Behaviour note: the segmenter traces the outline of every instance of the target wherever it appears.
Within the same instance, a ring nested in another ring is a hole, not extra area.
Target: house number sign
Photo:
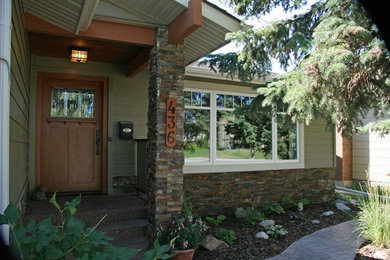
[[[176,144],[176,125],[177,113],[176,109],[177,103],[175,98],[167,98],[166,109],[167,107],[166,114],[166,146],[169,147],[174,147]]]

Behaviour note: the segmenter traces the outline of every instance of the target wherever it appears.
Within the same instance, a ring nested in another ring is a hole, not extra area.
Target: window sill
[[[186,174],[209,173],[228,172],[233,172],[256,171],[276,170],[295,169],[299,169],[304,168],[304,163],[297,160],[275,161],[256,161],[245,160],[241,161],[225,161],[215,162],[215,164],[211,164],[211,162],[205,163],[197,163],[185,164],[183,168],[183,173]]]

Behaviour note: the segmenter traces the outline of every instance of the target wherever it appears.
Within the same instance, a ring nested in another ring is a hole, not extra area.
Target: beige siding
[[[326,126],[326,122],[323,120],[315,120],[309,125],[304,127],[304,138],[305,168],[333,167],[334,167],[334,144],[333,131],[327,130]]]
[[[12,23],[11,56],[11,77],[10,100],[10,200],[16,203],[18,203],[24,190],[25,185],[27,181],[28,171],[28,156],[29,134],[29,111],[30,93],[29,89],[30,63],[30,56],[27,38],[23,26],[24,22],[23,17],[23,11],[22,1],[12,1]]]
[[[132,176],[136,175],[135,150],[135,145],[134,141],[124,140],[119,139],[118,121],[132,121],[134,124],[134,138],[139,139],[147,138],[147,121],[148,99],[148,72],[146,69],[133,78],[128,78],[126,75],[127,66],[97,62],[88,62],[84,64],[75,64],[67,60],[47,57],[32,56],[32,102],[31,111],[35,111],[37,72],[69,73],[103,77],[108,77],[109,81],[109,93],[108,102],[109,106],[108,117],[108,136],[113,138],[113,141],[108,142],[108,185],[110,193],[112,186],[112,177],[119,176]],[[31,131],[35,131],[35,113],[31,113]],[[34,174],[33,168],[30,172],[30,177],[33,178]],[[33,145],[31,145],[30,152],[34,153]],[[33,159],[29,163],[34,164]]]
[[[353,179],[362,180],[366,180],[368,173],[372,182],[386,182],[390,183],[390,136],[381,137],[375,133],[365,133],[358,135],[353,136]],[[363,121],[364,125],[377,120],[371,112]],[[389,114],[386,118],[390,118]]]

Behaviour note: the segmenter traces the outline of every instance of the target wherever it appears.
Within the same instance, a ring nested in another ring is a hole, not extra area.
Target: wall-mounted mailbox
[[[126,121],[123,121],[119,122],[119,135],[120,139],[126,140],[130,140],[133,139],[133,123],[131,122]]]

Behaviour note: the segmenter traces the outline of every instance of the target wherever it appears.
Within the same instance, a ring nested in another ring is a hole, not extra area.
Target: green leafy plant
[[[306,198],[302,198],[297,201],[293,200],[292,197],[291,193],[285,193],[287,194],[283,194],[281,198],[281,203],[280,203],[282,207],[286,208],[290,208],[297,207],[298,203],[302,203],[304,205],[309,204],[310,201]]]
[[[196,218],[196,219],[191,216],[186,217],[176,217],[169,226],[165,229],[160,225],[157,232],[157,238],[160,244],[171,244],[171,248],[179,250],[192,249],[196,249],[199,245],[206,238],[204,233],[208,227],[202,222],[201,218]]]
[[[263,212],[267,215],[277,214],[280,215],[285,213],[285,211],[283,207],[278,203],[270,203],[263,206]]]
[[[289,233],[288,232],[288,231],[283,228],[282,225],[275,225],[265,228],[267,229],[266,233],[270,235],[271,237],[276,238],[283,236]]]
[[[147,251],[143,256],[143,260],[150,260],[165,259],[169,259],[175,255],[177,254],[174,252],[170,252],[171,248],[170,247],[173,242],[173,240],[169,243],[165,245],[160,245],[158,239],[156,239],[153,244],[153,248]]]
[[[67,258],[84,259],[128,259],[136,255],[140,250],[136,249],[115,247],[108,242],[113,239],[104,233],[95,229],[104,218],[99,221],[94,227],[85,228],[85,224],[80,220],[74,217],[77,207],[81,201],[81,195],[70,202],[66,202],[63,208],[56,202],[56,192],[51,198],[50,203],[56,207],[60,213],[61,221],[60,225],[53,225],[50,217],[43,220],[38,223],[34,220],[30,220],[27,226],[24,226],[20,218],[19,213],[15,205],[11,203],[4,212],[4,214],[0,214],[0,224],[9,226],[10,230],[10,245],[19,259],[63,259]]]
[[[226,218],[227,217],[223,215],[219,215],[215,218],[211,217],[206,217],[206,222],[217,226],[221,224]]]
[[[234,231],[233,230],[221,228],[216,231],[215,236],[216,238],[221,240],[230,245],[232,245],[236,239],[236,235]]]
[[[381,247],[390,247],[390,188],[383,188],[379,191],[378,187],[372,187],[368,184],[366,188],[369,196],[361,198],[359,206],[360,210],[357,215],[358,225],[358,229],[363,237],[371,242],[373,245]],[[380,197],[380,192],[388,198]]]
[[[189,202],[189,198],[187,197],[183,197],[182,200],[182,204],[181,208],[182,216],[184,217],[188,217],[193,215],[192,213],[193,207],[191,203]]]
[[[243,208],[242,213],[241,211],[242,216],[240,219],[242,224],[246,226],[254,226],[258,225],[258,223],[266,219],[264,214],[261,210],[251,207],[247,207],[249,208]]]

